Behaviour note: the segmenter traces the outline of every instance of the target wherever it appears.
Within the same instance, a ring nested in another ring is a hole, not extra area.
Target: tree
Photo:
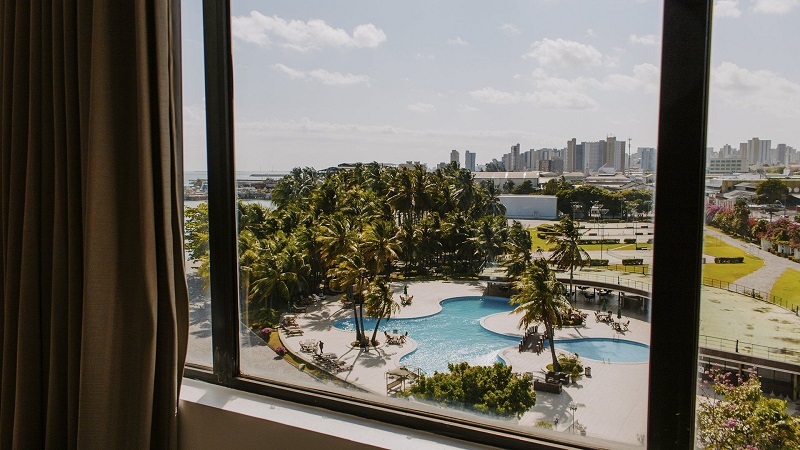
[[[527,195],[535,193],[535,189],[531,180],[526,180],[518,186],[514,188],[511,193],[519,195]]]
[[[391,264],[398,257],[398,253],[401,251],[397,236],[398,232],[397,226],[392,222],[379,220],[369,225],[368,225],[362,234],[360,250],[364,255],[373,276],[384,274],[389,275]]]
[[[556,278],[545,259],[541,258],[533,261],[533,263],[518,281],[514,282],[513,286],[519,293],[512,296],[510,301],[511,305],[518,305],[512,312],[523,315],[518,324],[520,329],[526,329],[529,325],[540,322],[544,324],[545,334],[548,339],[553,363],[554,371],[560,370],[554,347],[554,330],[562,326],[562,318],[568,310],[570,306],[563,294],[563,286]]]
[[[529,374],[519,377],[514,375],[511,368],[499,363],[489,366],[471,366],[465,362],[457,364],[448,363],[449,373],[435,373],[431,376],[423,376],[403,394],[435,401],[444,405],[455,406],[463,406],[484,413],[505,417],[520,417],[536,403],[536,395],[532,388],[532,378]]]
[[[699,425],[697,437],[699,444],[709,450],[736,449],[757,449],[761,450],[800,449],[800,419],[789,415],[786,402],[780,399],[769,399],[764,397],[758,377],[752,373],[746,380],[732,373],[720,373],[712,371],[710,375],[712,393],[706,395],[699,404],[697,416]]]
[[[358,305],[363,307],[365,291],[369,283],[369,271],[366,260],[360,252],[356,252],[340,255],[339,260],[339,264],[329,271],[332,277],[330,282],[333,286],[341,289],[345,289],[352,293],[353,312],[356,331],[356,339],[359,344],[363,344],[364,340],[363,314],[359,315]]]
[[[393,300],[393,294],[390,288],[388,281],[385,277],[378,277],[370,283],[366,296],[365,301],[367,309],[367,315],[376,319],[375,326],[371,340],[372,345],[377,345],[377,333],[382,319],[388,319],[401,308],[399,304]]]
[[[769,204],[773,204],[779,201],[785,201],[787,195],[789,191],[787,185],[778,179],[773,178],[762,181],[757,185],[755,202],[762,205]]]
[[[553,226],[554,233],[548,237],[547,242],[554,245],[553,252],[550,259],[561,270],[569,269],[570,273],[570,294],[574,296],[574,270],[575,266],[582,267],[587,264],[591,259],[588,253],[579,245],[580,239],[583,235],[569,216],[564,216],[559,223]]]
[[[743,237],[748,237],[750,229],[749,228],[750,210],[746,199],[740,197],[736,201],[734,208],[734,229],[736,233]]]
[[[511,279],[516,279],[524,273],[531,261],[532,239],[528,230],[524,228],[520,222],[514,221],[508,232],[508,239],[505,245],[508,254],[506,259],[503,264],[506,269],[507,276]]]

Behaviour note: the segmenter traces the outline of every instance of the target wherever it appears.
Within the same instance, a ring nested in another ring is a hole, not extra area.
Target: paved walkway
[[[769,293],[777,280],[784,272],[788,268],[792,268],[796,270],[800,270],[800,264],[794,262],[788,259],[777,256],[763,250],[755,244],[745,243],[713,229],[707,228],[705,230],[706,234],[713,236],[732,246],[743,249],[744,251],[763,260],[766,263],[760,269],[734,281],[733,283]]]

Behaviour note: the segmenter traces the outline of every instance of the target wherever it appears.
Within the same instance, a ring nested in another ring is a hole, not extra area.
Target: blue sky
[[[632,140],[633,147],[656,147],[662,2],[642,0],[416,1],[395,2],[357,1],[276,2],[233,0],[235,109],[237,170],[283,170],[297,166],[327,167],[342,162],[365,161],[393,162],[420,161],[430,165],[447,160],[451,149],[475,151],[479,164],[497,158],[518,142],[523,148],[564,147],[569,138],[592,142],[610,135]],[[797,124],[800,117],[800,66],[796,62],[800,0],[717,0],[714,26],[709,146],[736,145],[755,136],[799,147]],[[202,39],[199,2],[183,2],[185,157],[187,171],[205,168],[203,118]]]

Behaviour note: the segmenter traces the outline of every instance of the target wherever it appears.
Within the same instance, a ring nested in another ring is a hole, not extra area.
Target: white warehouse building
[[[499,199],[506,209],[506,217],[510,219],[538,219],[553,220],[557,219],[557,197],[545,195],[500,195]]]

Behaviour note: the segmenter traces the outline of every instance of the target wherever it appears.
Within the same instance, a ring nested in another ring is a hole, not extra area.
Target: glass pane
[[[320,386],[414,410],[431,410],[536,434],[553,433],[560,438],[638,444],[644,441],[647,415],[650,268],[653,231],[651,219],[656,134],[661,5],[656,2],[547,2],[419,2],[233,2],[237,168],[239,176],[242,338],[241,365],[245,374],[300,386]],[[481,394],[507,399],[499,404],[471,398],[428,396],[456,376],[468,384],[489,373],[498,381]],[[626,17],[613,26],[598,26],[597,17]],[[540,313],[542,300],[560,311],[557,317]],[[561,284],[540,283],[552,275]],[[527,314],[511,313],[519,305]]]
[[[212,367],[211,319],[208,256],[208,185],[206,143],[204,56],[202,18],[202,9],[200,3],[185,2],[181,9],[182,17],[183,131],[184,157],[184,199],[186,258],[186,267],[190,301],[190,324],[187,363]]]
[[[796,60],[784,56],[797,53],[800,34],[794,25],[800,17],[796,2],[755,2],[719,2],[714,12],[707,162],[706,220],[700,336],[698,442],[706,446],[712,442],[718,447],[790,448],[800,446],[798,421],[787,416],[797,409],[800,368],[800,321],[797,310],[800,303],[800,266],[797,262],[800,233],[796,219],[800,180],[790,173],[798,167],[797,119],[800,115],[800,74]],[[723,395],[720,387],[731,388]],[[756,433],[742,432],[749,427]],[[742,34],[742,25],[750,31]]]

